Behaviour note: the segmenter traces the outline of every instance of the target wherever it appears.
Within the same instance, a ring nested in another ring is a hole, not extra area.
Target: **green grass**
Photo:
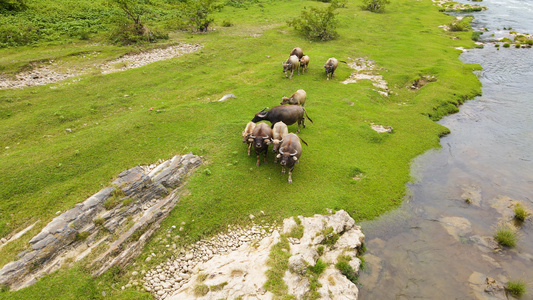
[[[515,214],[515,216],[514,218],[522,222],[529,216],[529,214],[524,208],[521,204],[517,203],[513,209]]]
[[[283,279],[285,273],[288,269],[288,261],[291,255],[290,252],[290,246],[288,240],[286,236],[281,236],[280,242],[274,245],[271,250],[267,262],[267,266],[270,268],[266,271],[267,279],[263,287],[268,291],[272,292],[276,297],[280,297],[286,295],[288,288],[286,284]]]
[[[510,227],[511,226],[501,225],[497,230],[494,237],[495,239],[500,245],[508,247],[515,247],[518,239],[518,236],[515,230]]]
[[[339,10],[338,39],[324,43],[308,42],[285,23],[305,6],[323,7],[328,4],[311,1],[290,0],[286,1],[262,1],[242,8],[226,7],[214,14],[216,30],[206,34],[171,33],[169,43],[184,42],[204,45],[200,51],[132,70],[105,75],[92,74],[73,84],[60,83],[17,90],[0,90],[0,237],[5,237],[39,220],[38,225],[20,239],[0,249],[0,266],[12,260],[27,247],[27,241],[61,211],[65,211],[108,185],[123,170],[190,152],[203,156],[204,165],[190,177],[187,187],[189,194],[183,197],[136,262],[142,265],[148,253],[158,253],[148,267],[172,255],[163,251],[159,241],[172,226],[187,222],[179,238],[168,238],[179,246],[224,230],[229,223],[248,224],[250,213],[268,222],[296,215],[308,216],[331,209],[344,209],[357,221],[374,218],[400,205],[404,197],[412,159],[439,144],[439,137],[450,131],[433,121],[457,111],[460,104],[480,93],[480,83],[472,72],[480,66],[460,63],[458,47],[473,46],[470,32],[446,32],[437,26],[450,23],[453,18],[443,14],[428,0],[391,2],[384,13],[376,14],[360,10],[361,1],[352,1]],[[239,135],[258,110],[277,105],[281,98],[299,89],[307,90],[306,109],[314,122],[301,131],[301,136],[308,143],[293,173],[293,183],[289,185],[269,152],[269,164],[256,167],[255,160],[248,157]],[[135,48],[66,41],[64,45],[44,44],[40,46],[0,49],[0,70],[12,75],[34,61],[60,60],[71,66],[78,63],[89,66],[94,62],[83,58],[84,50],[98,52],[96,63],[119,57]],[[372,83],[340,84],[353,71],[341,63],[333,80],[326,81],[322,65],[331,56],[344,60],[361,57],[375,61],[393,93],[388,99],[375,92]],[[287,80],[282,73],[281,63],[295,45],[301,47],[311,58],[309,73]],[[417,78],[430,75],[438,79],[417,91],[405,88]],[[369,128],[371,122],[393,126],[394,133],[379,135]],[[215,101],[228,92],[238,96],[224,102]],[[85,282],[88,272],[76,271],[77,280]],[[353,170],[360,170],[364,177],[353,181]],[[39,281],[32,290],[52,288]],[[224,20],[231,20],[232,27],[219,27]],[[25,292],[7,293],[14,297]]]
[[[514,297],[515,297],[519,298],[527,293],[526,283],[524,281],[520,280],[511,280],[505,285],[505,290]]]

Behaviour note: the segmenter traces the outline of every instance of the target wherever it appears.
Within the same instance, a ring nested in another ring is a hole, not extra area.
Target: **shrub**
[[[472,40],[475,41],[479,41],[480,37],[483,33],[484,32],[479,31],[475,31],[473,32],[472,33]]]
[[[209,287],[207,285],[203,284],[198,284],[200,285],[196,285],[194,289],[194,295],[198,297],[205,296],[209,291]]]
[[[338,270],[352,282],[356,285],[358,280],[358,275],[356,271],[351,267],[347,261],[343,260],[342,260],[338,262],[337,262],[335,266]]]
[[[496,233],[494,237],[497,242],[501,245],[503,246],[512,247],[516,246],[517,238],[517,233],[513,229],[506,225],[503,225],[498,228]]]
[[[0,13],[2,10],[11,11],[18,11],[23,10],[27,7],[24,0],[0,0]]]
[[[108,199],[104,202],[104,207],[106,210],[110,210],[117,206],[119,202],[117,198],[113,197],[112,197]]]
[[[510,44],[508,43],[506,43],[504,44],[503,45],[504,48],[509,48],[510,46]]]
[[[515,297],[520,297],[526,293],[526,285],[522,280],[519,280],[515,281],[509,281],[506,286],[505,289],[508,293]]]
[[[189,3],[185,10],[185,13],[188,20],[188,24],[192,27],[194,31],[201,32],[207,32],[209,26],[214,20],[210,15],[213,11],[218,10],[222,7],[216,4],[214,0],[194,0]]]
[[[518,203],[517,203],[514,208],[515,218],[516,219],[523,222],[527,217],[530,214]]]
[[[385,5],[389,4],[391,2],[388,0],[363,0],[363,4],[361,8],[368,11],[379,13],[379,12],[383,12],[384,10]]]
[[[321,9],[312,7],[309,11],[304,9],[301,13],[300,17],[294,19],[287,22],[288,25],[292,27],[297,31],[310,40],[321,41],[326,41],[334,39],[338,36],[336,29],[338,22],[336,18],[337,13],[334,12],[337,6],[334,2],[324,9]]]
[[[85,241],[88,237],[91,234],[87,231],[84,231],[76,233],[76,235],[75,240],[78,241]]]

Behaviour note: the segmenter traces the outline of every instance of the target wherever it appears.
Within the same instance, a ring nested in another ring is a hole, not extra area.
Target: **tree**
[[[335,10],[337,7],[336,3],[332,3],[326,9],[321,9],[313,7],[308,11],[304,9],[301,13],[301,16],[288,22],[288,25],[293,27],[310,40],[325,41],[333,39],[338,36],[336,29],[338,22],[335,18],[337,14]]]
[[[200,32],[204,32],[208,31],[208,27],[214,20],[210,15],[213,11],[219,8],[219,6],[215,4],[215,0],[193,0],[188,3],[186,9],[186,13],[188,20],[188,24],[192,26],[195,30]]]

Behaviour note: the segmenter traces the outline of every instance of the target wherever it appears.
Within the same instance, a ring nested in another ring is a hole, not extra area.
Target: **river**
[[[480,41],[484,43],[484,49],[469,49],[460,56],[464,62],[481,64],[483,69],[478,76],[483,85],[482,95],[461,105],[459,113],[443,118],[439,123],[449,128],[451,133],[441,139],[442,148],[430,151],[416,159],[412,166],[413,183],[408,185],[409,194],[402,207],[376,220],[361,224],[366,237],[367,252],[364,256],[367,267],[360,274],[360,299],[507,299],[502,287],[510,280],[525,280],[528,292],[522,299],[533,299],[533,216],[517,226],[519,238],[515,248],[499,247],[493,237],[499,225],[512,223],[514,204],[519,203],[533,213],[533,49],[495,47],[494,39],[510,36],[510,31],[533,34],[533,2],[529,0],[486,0],[477,3],[487,7],[487,11],[471,13],[475,18],[472,27],[487,28]]]

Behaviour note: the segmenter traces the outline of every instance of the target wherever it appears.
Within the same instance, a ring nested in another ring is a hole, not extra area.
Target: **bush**
[[[515,218],[516,219],[523,222],[527,217],[530,214],[518,203],[517,203],[514,208]]]
[[[377,13],[385,11],[384,10],[384,6],[390,3],[390,1],[388,0],[363,0],[363,4],[361,8],[364,10],[365,10]]]
[[[28,8],[27,7],[24,0],[0,0],[0,12],[4,11],[2,10],[9,11],[20,11],[26,8]]]
[[[517,233],[513,229],[508,226],[503,225],[499,227],[494,237],[497,242],[501,245],[503,246],[512,247],[516,246],[517,239]]]
[[[526,285],[522,280],[519,280],[515,281],[509,281],[506,286],[505,289],[508,293],[515,297],[520,297],[526,293]]]
[[[214,0],[192,0],[186,8],[186,15],[188,20],[188,24],[193,27],[193,30],[199,32],[207,32],[209,26],[214,20],[210,15],[213,11],[218,10],[222,7],[216,4]]]
[[[326,41],[334,39],[338,36],[336,29],[338,22],[335,18],[337,14],[334,10],[338,7],[334,2],[324,9],[312,8],[309,11],[305,10],[302,11],[300,17],[294,19],[287,22],[289,26],[293,27],[308,39],[318,41]]]

